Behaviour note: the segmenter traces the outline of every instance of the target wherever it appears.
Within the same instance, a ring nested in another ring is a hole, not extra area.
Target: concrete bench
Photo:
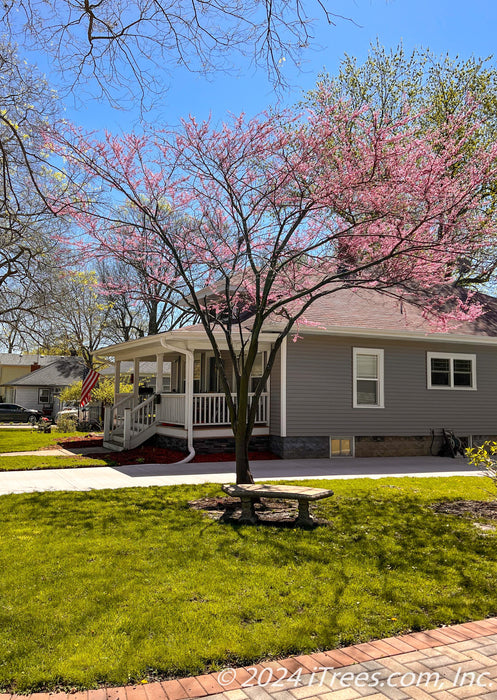
[[[309,515],[309,501],[315,501],[333,496],[333,490],[306,487],[302,486],[254,484],[244,484],[242,485],[223,485],[223,491],[233,497],[240,497],[242,506],[242,512],[239,522],[256,524],[258,520],[254,507],[254,500],[261,498],[278,499],[294,499],[298,501],[298,516],[294,524],[301,526],[313,526],[316,521]]]

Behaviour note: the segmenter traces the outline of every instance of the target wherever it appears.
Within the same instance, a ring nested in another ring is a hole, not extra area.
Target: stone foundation
[[[330,453],[330,441],[328,436],[314,437],[288,437],[270,436],[270,448],[272,452],[283,458],[291,459],[320,458],[328,458]]]
[[[481,445],[485,442],[490,441],[497,441],[497,436],[493,435],[491,436],[473,435],[472,438],[472,443],[473,447],[476,447]]]
[[[443,440],[442,435],[436,434],[433,443],[431,435],[427,436],[357,436],[355,439],[355,457],[392,457],[415,456],[437,456],[441,448]],[[474,446],[481,444],[487,440],[494,440],[495,438],[491,436],[472,436],[457,432],[455,435],[463,441],[463,446],[469,446],[469,438]]]
[[[437,434],[432,442],[432,436],[355,436],[355,457],[393,457],[438,455],[442,442],[442,437]],[[279,456],[287,459],[330,458],[330,436],[293,437],[265,436],[254,436],[250,441],[250,451],[270,451]],[[195,438],[194,443],[195,451],[199,454],[211,454],[221,452],[234,452],[235,447],[234,438],[229,437],[223,438]],[[157,435],[149,440],[147,444],[153,444],[165,448],[187,452],[187,439]],[[479,445],[488,440],[497,441],[497,436],[473,435],[472,440],[473,446]],[[458,438],[466,438],[469,436],[456,433]]]
[[[355,457],[383,457],[424,456],[437,455],[440,449],[442,442],[441,437],[435,436],[431,450],[432,440],[432,436],[357,436],[355,439]]]
[[[235,441],[233,437],[217,438],[195,438],[193,442],[196,454],[210,454],[235,451]],[[186,439],[160,435],[154,435],[146,444],[155,445],[159,447],[186,452],[188,451]],[[250,441],[249,446],[249,451],[262,452],[270,451],[269,436],[253,436]]]

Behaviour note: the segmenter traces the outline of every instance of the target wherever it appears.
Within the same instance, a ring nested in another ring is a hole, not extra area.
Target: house
[[[4,388],[10,397],[8,402],[17,403],[26,408],[32,408],[42,411],[47,415],[55,415],[62,407],[58,397],[62,390],[78,381],[82,380],[84,368],[84,360],[80,357],[51,356],[50,361],[44,362],[44,366],[37,364],[31,365],[31,372],[6,382]],[[150,386],[150,380],[153,376],[154,390],[155,384],[156,364],[152,362],[140,364],[139,385],[139,395],[146,395],[152,393]],[[120,377],[133,380],[133,362],[123,363]],[[113,366],[98,371],[103,376],[115,375]],[[164,388],[168,388],[167,364],[165,365]],[[94,415],[97,419],[99,411]]]
[[[46,415],[55,415],[61,406],[58,396],[63,389],[82,379],[84,367],[83,358],[70,356],[71,357],[55,356],[51,362],[34,370],[30,374],[6,383],[6,389],[13,391],[14,395],[11,401],[21,405],[26,408],[32,408],[42,411]]]
[[[283,457],[376,456],[427,455],[438,450],[442,428],[450,429],[469,443],[497,437],[497,299],[483,295],[477,295],[486,312],[475,321],[467,322],[448,332],[435,332],[418,306],[369,289],[344,289],[317,300],[305,315],[311,325],[300,325],[300,340],[283,342],[265,391],[260,397],[253,437],[253,447],[269,448]],[[104,348],[98,354],[115,358],[115,380],[117,388],[121,363],[132,360],[138,377],[140,362],[157,362],[157,396],[141,402],[136,381],[133,395],[116,395],[116,405],[107,414],[105,440],[109,447],[135,446],[152,437],[162,445],[186,449],[189,437],[197,451],[217,451],[233,444],[224,394],[221,392],[211,347],[200,324]],[[261,336],[259,359],[252,381],[256,382],[279,328],[277,319],[266,325]],[[164,391],[162,367],[165,362],[170,363],[170,390]],[[219,335],[223,358],[229,371],[230,360],[226,344]]]
[[[15,402],[15,388],[8,384],[15,380],[28,375],[32,372],[56,360],[58,356],[45,356],[38,353],[34,354],[10,353],[0,353],[0,400],[7,403],[11,403]]]

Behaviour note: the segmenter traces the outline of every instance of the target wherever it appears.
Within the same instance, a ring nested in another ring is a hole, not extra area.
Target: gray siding
[[[270,434],[279,436],[281,433],[280,404],[281,396],[281,354],[279,351],[274,362],[270,377]]]
[[[376,339],[344,339],[308,335],[297,342],[288,344],[287,373],[287,436],[347,435],[364,436],[428,435],[431,427],[438,432],[442,426],[461,434],[497,434],[497,347],[424,341],[384,341]],[[353,408],[352,371],[352,347],[384,348],[385,408]],[[476,353],[477,391],[428,389],[426,368],[427,352]]]

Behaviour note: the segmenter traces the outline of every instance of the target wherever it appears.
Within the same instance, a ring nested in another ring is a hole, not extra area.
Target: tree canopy
[[[371,46],[367,60],[361,65],[355,56],[345,55],[336,76],[324,73],[319,77],[316,88],[308,93],[305,102],[307,106],[320,108],[323,91],[327,94],[330,105],[342,99],[358,110],[368,104],[370,117],[381,127],[400,121],[407,111],[416,118],[411,128],[416,126],[419,134],[450,124],[455,116],[466,113],[469,101],[473,105],[466,122],[461,121],[460,136],[465,142],[460,156],[471,158],[480,148],[490,146],[497,141],[497,71],[490,57],[462,59],[458,57],[452,58],[448,54],[437,56],[428,49],[419,48],[407,54],[402,45],[388,51],[377,42]],[[467,260],[461,260],[459,282],[464,285],[479,285],[489,282],[497,265],[497,249],[486,246],[481,251],[479,264],[470,267]],[[497,182],[490,178],[478,191],[481,204],[491,217],[497,206]]]
[[[287,1],[281,0],[238,0],[229,3],[222,0],[175,0],[166,4],[157,0],[101,0],[97,4],[76,0],[7,0],[3,4],[3,24],[12,39],[43,52],[59,70],[63,84],[75,96],[85,85],[95,97],[105,97],[122,108],[124,98],[136,102],[139,98],[147,106],[155,97],[163,95],[175,67],[180,66],[200,73],[234,70],[240,57],[245,58],[245,67],[263,68],[274,85],[282,85],[285,81],[281,68],[284,62],[299,63],[303,54],[313,43],[313,26],[318,21],[324,21],[331,25],[339,18],[322,0],[316,0],[311,4],[296,0]]]
[[[497,144],[483,144],[468,155],[466,145],[473,132],[471,105],[441,125],[419,132],[417,117],[404,112],[398,120],[382,124],[368,108],[357,109],[344,102],[333,103],[325,88],[316,97],[319,106],[302,121],[294,113],[272,114],[248,120],[241,116],[217,128],[189,119],[178,132],[157,128],[146,135],[107,136],[102,142],[75,129],[51,134],[50,148],[66,159],[68,191],[54,199],[53,209],[73,219],[86,235],[80,245],[85,257],[112,255],[141,270],[146,255],[148,279],[175,291],[174,303],[195,313],[212,345],[229,411],[236,445],[238,481],[249,481],[248,443],[254,423],[258,400],[284,338],[306,323],[306,310],[321,297],[345,288],[370,288],[413,300],[422,288],[431,290],[431,302],[422,301],[424,313],[443,329],[453,321],[475,318],[481,311],[470,299],[449,292],[462,255],[474,265],[484,265],[479,256],[482,245],[494,245],[495,221],[481,205],[481,191],[496,174]],[[257,356],[260,333],[270,325],[277,334],[262,378],[253,397],[249,398],[250,376]],[[235,373],[237,400],[233,399],[220,354],[220,337],[229,349]],[[143,215],[140,228],[126,212],[134,208]],[[164,202],[177,214],[176,225],[171,227]]]
[[[47,163],[43,150],[41,132],[58,113],[56,96],[38,71],[21,59],[12,45],[2,41],[0,45],[0,93],[1,97],[0,126],[0,323],[14,326],[20,313],[34,315],[40,307],[50,305],[52,287],[51,277],[61,264],[56,238],[63,223],[57,220],[47,206],[44,194],[56,176]]]

